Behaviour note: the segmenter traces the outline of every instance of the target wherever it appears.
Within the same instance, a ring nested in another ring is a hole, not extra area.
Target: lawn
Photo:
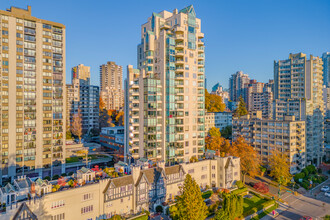
[[[74,157],[66,158],[66,163],[72,163],[81,161],[81,160],[86,157],[80,156],[72,156]],[[89,159],[93,160],[107,157],[106,155],[102,155],[98,154],[96,155],[91,155],[87,156],[89,157]]]
[[[243,213],[246,213],[253,208],[258,206],[267,201],[266,199],[262,199],[254,195],[253,194],[251,198],[244,198],[243,209]]]

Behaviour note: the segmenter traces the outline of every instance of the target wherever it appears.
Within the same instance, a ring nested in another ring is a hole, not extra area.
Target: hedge
[[[213,193],[210,189],[209,191],[204,192],[202,195],[203,199],[207,199],[210,198]]]
[[[269,208],[263,212],[252,218],[251,220],[257,220],[261,219],[265,216],[272,212],[274,210],[278,208],[278,204],[276,202],[276,204]]]
[[[253,214],[260,210],[272,205],[275,204],[275,200],[271,200],[267,201],[261,204],[256,206],[257,207],[254,207],[246,212],[245,214],[244,212],[244,216],[248,216]]]
[[[247,191],[247,188],[245,187],[243,188],[234,190],[230,193],[234,195],[241,194]]]

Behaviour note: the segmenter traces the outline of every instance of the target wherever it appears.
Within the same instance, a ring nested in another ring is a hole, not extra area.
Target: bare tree
[[[80,110],[79,108],[78,113],[75,113],[73,116],[72,122],[71,129],[72,134],[78,137],[79,141],[79,143],[81,142],[82,130],[82,120]]]

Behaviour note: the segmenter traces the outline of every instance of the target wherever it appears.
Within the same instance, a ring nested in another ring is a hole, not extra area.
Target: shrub
[[[313,174],[317,173],[316,172],[316,169],[314,165],[310,165],[306,167],[306,168],[308,172],[308,173]]]
[[[245,188],[244,187],[244,183],[243,185],[242,181],[238,180],[240,181],[236,181],[236,184],[239,189]]]
[[[257,190],[259,192],[263,193],[267,193],[269,192],[269,188],[267,184],[266,186],[266,184],[262,182],[259,182],[255,184],[253,188]]]
[[[245,193],[243,192],[247,192],[247,188],[246,187],[242,187],[244,188],[234,190],[230,193],[234,195]]]
[[[66,173],[62,173],[61,176],[64,177],[68,175]]]
[[[47,176],[43,178],[45,179],[43,180],[47,180],[50,181],[52,179],[48,176]]]
[[[216,203],[211,205],[208,207],[208,208],[209,213],[212,214],[210,213],[215,213],[215,212],[217,209],[218,205]]]
[[[52,180],[56,180],[59,179],[60,176],[58,175],[54,175],[52,178]]]
[[[305,167],[302,171],[305,175],[305,177],[307,177],[309,173],[307,169]]]
[[[156,207],[156,212],[159,213],[163,213],[163,207],[160,205]]]
[[[300,172],[302,173],[299,173],[294,176],[294,180],[297,182],[299,182],[299,179],[303,179],[305,177],[305,173],[304,172]]]
[[[70,176],[72,176],[74,172],[73,173],[72,171],[67,174]]]
[[[322,169],[320,168],[318,168],[318,173],[321,174],[322,173]]]
[[[202,195],[203,199],[207,199],[210,198],[213,192],[211,190],[204,192]]]
[[[119,215],[115,215],[111,217],[110,220],[122,220],[123,218]]]

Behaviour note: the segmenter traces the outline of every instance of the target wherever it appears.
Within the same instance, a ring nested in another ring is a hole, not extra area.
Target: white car
[[[330,192],[325,192],[325,196],[328,197],[330,197]]]
[[[330,190],[330,187],[328,186],[323,186],[321,189],[322,192],[326,192]]]

